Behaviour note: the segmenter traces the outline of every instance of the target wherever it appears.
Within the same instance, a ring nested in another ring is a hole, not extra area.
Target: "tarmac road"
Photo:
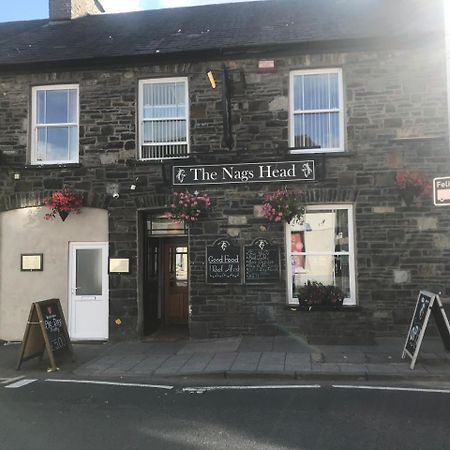
[[[147,386],[80,384],[38,380],[25,385],[22,379],[16,389],[14,383],[0,385],[0,450],[78,449],[87,450],[112,449],[305,449],[450,449],[450,390],[439,392],[344,388],[325,384],[303,386],[231,388],[207,390],[187,387],[157,388]]]

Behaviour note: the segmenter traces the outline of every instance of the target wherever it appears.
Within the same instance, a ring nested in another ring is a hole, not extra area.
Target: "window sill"
[[[328,154],[345,153],[345,149],[331,149],[309,148],[303,148],[299,149],[294,147],[289,149],[290,154]]]
[[[65,163],[63,164],[27,164],[23,167],[26,169],[46,169],[65,168],[77,168],[81,167],[81,163]]]
[[[301,306],[293,304],[289,304],[291,305],[286,305],[285,309],[297,312],[338,312],[336,313],[343,312],[359,312],[362,308],[358,305],[346,305],[336,308],[336,307],[321,305],[317,305],[309,307],[305,306]]]

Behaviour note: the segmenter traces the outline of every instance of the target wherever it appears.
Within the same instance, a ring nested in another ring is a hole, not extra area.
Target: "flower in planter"
[[[302,221],[305,209],[300,199],[303,193],[302,191],[290,191],[286,189],[282,190],[281,189],[275,192],[267,194],[264,199],[263,210],[265,218],[272,222],[280,222],[284,221],[289,222],[296,217],[298,221]]]
[[[399,171],[396,176],[395,181],[396,185],[399,189],[400,194],[403,199],[405,203],[410,204],[413,202],[414,198],[421,195],[430,196],[432,192],[432,184],[427,181],[422,173],[418,171],[407,170]]]
[[[65,189],[61,191],[57,191],[53,192],[51,196],[44,199],[44,206],[52,211],[49,213],[45,214],[44,218],[47,220],[51,220],[55,218],[57,214],[61,217],[62,221],[64,221],[70,213],[80,214],[82,205],[82,199],[80,195],[72,191]]]
[[[187,192],[175,192],[173,195],[172,203],[166,206],[168,209],[166,216],[171,220],[180,222],[182,221],[194,223],[207,214],[211,207],[211,202],[208,194],[201,194],[197,192],[193,193]]]
[[[322,283],[313,281],[314,282],[308,281],[304,286],[296,290],[295,294],[298,298],[300,307],[307,307],[311,308],[316,306],[336,309],[342,306],[345,295],[340,288],[333,285],[323,285]]]

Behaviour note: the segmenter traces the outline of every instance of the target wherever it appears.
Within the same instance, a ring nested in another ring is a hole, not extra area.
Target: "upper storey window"
[[[47,164],[79,163],[79,92],[78,85],[58,85],[56,86],[41,86],[32,88],[32,128],[31,151],[31,164],[41,165]]]
[[[139,115],[140,159],[144,160],[177,158],[189,156],[189,117],[188,84],[187,78],[158,78],[139,81]]]
[[[330,69],[304,70],[291,72],[290,79],[290,147],[293,147],[292,153],[320,152],[337,152],[344,151],[344,137],[343,94],[342,73],[341,69]]]

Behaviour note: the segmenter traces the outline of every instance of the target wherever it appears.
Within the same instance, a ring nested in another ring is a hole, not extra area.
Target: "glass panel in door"
[[[76,296],[98,296],[102,295],[102,249],[76,249]]]

